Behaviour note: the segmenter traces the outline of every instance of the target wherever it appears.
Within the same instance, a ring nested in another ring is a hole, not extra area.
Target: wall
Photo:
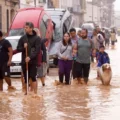
[[[2,8],[2,17],[1,15],[2,19],[2,30],[5,34],[7,31],[7,16],[6,12],[8,9],[9,17],[8,21],[9,25],[8,28],[9,28],[13,18],[16,13],[18,8],[19,8],[19,5],[17,5],[15,6],[10,4],[10,2],[5,2],[5,0],[0,0],[0,5]],[[12,15],[11,13],[12,10]]]
[[[34,0],[20,0],[20,8],[26,8],[26,7],[35,7],[35,1]],[[44,7],[47,8],[47,4],[44,2],[44,0],[36,0],[36,7],[40,7],[40,6],[43,6]],[[41,1],[39,2],[39,1]],[[40,3],[41,2],[41,3]]]

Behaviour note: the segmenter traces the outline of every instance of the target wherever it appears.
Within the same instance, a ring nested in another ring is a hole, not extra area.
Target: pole
[[[21,4],[20,0],[19,1],[19,10],[21,8]]]
[[[34,0],[34,5],[36,8],[36,0]]]
[[[93,0],[92,1],[92,23],[94,20],[94,12],[93,14],[94,11]]]
[[[26,88],[27,90],[26,89],[27,93],[25,94],[28,94],[29,88],[29,83],[28,70],[28,62],[26,62],[26,73],[27,77],[26,75],[27,82],[27,86]],[[26,58],[28,55],[28,48],[26,48]]]

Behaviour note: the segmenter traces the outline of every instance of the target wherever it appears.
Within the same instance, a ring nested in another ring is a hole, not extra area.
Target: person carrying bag
[[[69,33],[65,33],[64,35],[64,39],[63,37],[62,43],[61,41],[60,43],[57,54],[58,56],[58,58],[59,62],[58,60],[59,75],[59,82],[62,83],[63,83],[64,77],[65,75],[65,84],[68,85],[70,84],[70,74],[72,67],[72,47],[73,49],[70,37],[70,34]]]

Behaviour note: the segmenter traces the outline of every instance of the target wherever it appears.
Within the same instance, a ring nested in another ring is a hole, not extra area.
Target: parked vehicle
[[[41,38],[47,38],[48,40],[46,44],[47,48],[49,49],[52,37],[53,31],[53,24],[51,18],[43,8],[24,8],[26,9],[21,9],[19,10],[14,18],[14,19],[10,27],[9,34],[7,35],[12,36],[22,36],[24,33],[24,29],[23,29],[25,22],[29,21],[33,23],[35,28],[38,29],[39,33],[40,31]],[[23,16],[25,17],[22,17]]]
[[[69,30],[72,26],[73,28],[73,18],[71,14],[68,10],[62,9],[46,9],[46,12],[50,15],[54,25],[54,28],[53,41],[51,45],[49,53],[50,57],[50,58],[54,58],[52,57],[56,54],[58,45],[59,43],[60,40],[61,42],[64,33],[67,32],[69,32]]]
[[[21,53],[16,53],[18,54],[13,55],[12,60],[12,64],[10,68],[11,77],[19,77],[21,74]],[[9,36],[11,37],[6,37],[7,40],[11,43],[13,50],[15,50],[17,46],[18,42],[21,37],[22,36]]]
[[[23,9],[20,9],[15,16],[11,25],[10,28],[7,39],[9,40],[14,48],[15,50],[16,45],[14,45],[18,43],[18,41],[23,34],[24,36],[24,29],[23,29],[25,22],[32,22],[34,25],[35,29],[37,29],[37,30],[40,35],[42,39],[47,38],[46,46],[48,51],[49,49],[51,44],[51,40],[53,35],[53,24],[51,18],[43,8],[27,8]],[[18,57],[16,56],[21,54],[17,54],[13,56],[13,62],[19,61],[19,62],[21,61],[21,57],[16,58]],[[13,74],[13,71],[17,72],[17,70],[13,70],[14,68],[17,69],[13,66],[11,67],[11,71]],[[11,42],[14,41],[14,37],[16,42],[17,43]],[[19,73],[19,70],[18,71]]]

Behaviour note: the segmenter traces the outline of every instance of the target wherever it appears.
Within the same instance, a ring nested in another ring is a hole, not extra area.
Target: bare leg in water
[[[82,78],[77,78],[78,82],[78,84],[84,84],[82,82]]]
[[[8,89],[14,90],[17,89],[13,86],[12,85],[10,77],[6,77],[4,78],[6,82],[8,85]]]
[[[21,73],[21,77],[22,89],[25,89],[25,82],[24,78],[23,73]]]
[[[37,81],[35,81],[33,82],[30,78],[30,91],[33,92],[35,93],[33,94],[37,94],[37,88],[38,86]],[[27,83],[25,86],[25,92],[26,90],[25,96],[27,93]],[[28,85],[28,87],[29,87],[29,86]]]
[[[43,87],[44,85],[45,87],[45,77],[41,77],[40,79]]]
[[[37,94],[37,81],[33,82],[32,83],[32,87],[35,94]]]
[[[0,79],[0,91],[3,91],[3,79]]]

